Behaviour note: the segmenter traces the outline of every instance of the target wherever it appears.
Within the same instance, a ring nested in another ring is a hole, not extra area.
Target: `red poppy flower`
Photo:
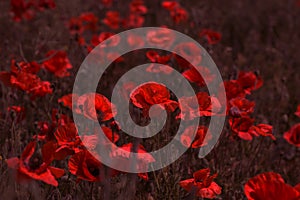
[[[239,83],[235,80],[232,80],[228,81],[224,81],[224,85],[226,93],[227,101],[229,102],[231,99],[239,97],[245,97],[246,94],[245,93],[243,89]]]
[[[296,200],[300,198],[300,192],[296,189],[289,185],[284,182],[283,178],[279,174],[272,172],[267,172],[258,175],[248,180],[244,187],[245,194],[248,200],[267,200],[282,199]]]
[[[92,31],[96,31],[98,27],[98,17],[95,16],[95,14],[88,12],[84,13],[82,13],[79,18],[82,22],[82,24],[84,31],[88,30]]]
[[[70,109],[72,109],[72,100],[74,97],[75,101],[76,102],[77,102],[78,96],[77,94],[69,94],[67,95],[66,95],[62,97],[59,99],[58,98],[58,103],[62,103],[62,105]]]
[[[8,112],[13,111],[17,113],[23,113],[25,109],[23,106],[11,106],[7,108],[7,110]]]
[[[7,160],[7,163],[10,168],[17,169],[18,174],[18,178],[29,179],[29,178],[42,181],[46,183],[54,186],[58,186],[58,183],[56,179],[60,177],[64,174],[64,170],[57,168],[49,166],[49,165],[51,161],[43,159],[47,156],[41,155],[37,152],[36,151],[36,142],[32,142],[27,145],[22,154],[20,159],[16,158],[11,158]]]
[[[254,123],[254,119],[253,119],[248,116],[243,116],[240,118],[231,118],[229,119],[229,123],[233,132],[238,135],[241,139],[248,140],[252,140],[253,136],[249,131],[250,127],[252,127],[253,123]]]
[[[189,69],[183,72],[182,75],[191,82],[195,83],[199,86],[202,87],[211,83],[212,83],[215,78],[215,75],[211,74],[211,73],[208,68],[200,66],[196,66],[198,67],[192,67]],[[207,82],[206,83],[202,77],[206,77]]]
[[[122,21],[122,26],[126,28],[131,28],[129,27],[135,28],[143,26],[145,20],[144,17],[138,14],[133,13],[131,14],[127,17],[127,18]]]
[[[54,160],[63,160],[68,156],[73,155],[74,153],[79,151],[79,148],[72,148],[66,145],[60,146],[56,141],[52,140],[50,140],[45,143],[42,148],[41,151],[46,161],[47,160],[51,161]]]
[[[292,126],[290,130],[284,133],[284,139],[290,143],[291,144],[297,146],[295,147],[300,147],[300,123],[297,123],[299,124],[295,124],[293,127]]]
[[[111,152],[111,155],[115,161],[121,164],[125,167],[128,167],[128,169],[132,167],[132,163],[130,163],[128,159],[130,156],[132,151],[138,153],[137,158],[136,166],[137,171],[142,170],[144,170],[148,168],[148,164],[154,162],[155,162],[155,160],[152,156],[152,155],[147,152],[142,145],[140,145],[135,149],[132,148],[134,147],[132,143],[129,143],[117,148]],[[146,180],[148,180],[148,176],[147,173],[139,173],[138,175],[142,178]]]
[[[198,104],[199,107],[199,102],[195,99],[191,97],[183,97],[178,100],[179,102],[179,107],[181,111],[177,118],[179,118],[183,120],[189,120],[193,119],[197,117],[200,117],[200,112],[197,108],[196,110]]]
[[[106,58],[108,61],[117,63],[124,62],[124,58],[119,54],[116,52],[109,52],[107,53],[106,54]]]
[[[74,17],[70,19],[68,25],[69,30],[71,35],[79,35],[84,32],[83,24],[82,20],[78,17]]]
[[[218,32],[213,31],[213,30],[208,29],[204,29],[200,32],[199,36],[201,37],[205,37],[210,45],[211,43],[212,45],[217,43],[220,42],[221,38],[221,34]]]
[[[111,6],[113,2],[113,0],[101,0],[101,2],[104,6],[108,7],[112,7]]]
[[[102,21],[103,23],[112,29],[118,29],[120,24],[121,20],[119,12],[115,11],[107,11],[106,14],[105,18]]]
[[[11,8],[10,10],[13,15],[13,20],[17,22],[20,22],[23,18],[27,20],[29,20],[33,18],[34,14],[34,12],[32,8],[33,4],[30,2],[26,3],[25,0],[10,0],[10,4]]]
[[[120,41],[120,37],[114,34],[114,33],[107,32],[103,32],[98,36],[94,35],[91,42],[93,46],[97,46],[98,45],[112,36],[115,36],[109,40],[109,44],[107,41],[105,45],[111,47],[116,46],[118,45]],[[100,44],[103,45],[105,44]],[[104,45],[103,47],[105,47]]]
[[[253,91],[260,88],[263,84],[263,81],[260,76],[259,76],[252,72],[247,72],[241,71],[240,73],[239,71],[237,82],[245,91],[248,94],[250,94],[252,90]]]
[[[53,108],[51,115],[51,123],[45,122],[38,122],[38,128],[40,131],[38,135],[36,136],[39,140],[43,140],[50,141],[54,140],[54,133],[57,128],[71,122],[71,120],[67,115],[61,114],[58,113],[58,110],[54,109]]]
[[[50,50],[46,55],[49,59],[43,62],[43,67],[52,73],[56,75],[55,76],[59,77],[63,77],[70,76],[70,74],[67,70],[72,68],[72,66],[67,56],[66,52],[62,51],[60,51]]]
[[[252,113],[253,113],[255,104],[255,102],[252,102],[246,99],[247,98],[236,97],[238,98],[231,99],[229,103],[230,104],[230,108],[229,111],[230,115],[234,117],[238,117],[248,115]]]
[[[186,10],[180,7],[181,8],[178,8],[170,12],[172,18],[174,22],[178,24],[179,23],[187,21],[188,17],[188,14]]]
[[[162,48],[161,49],[170,47],[170,45],[174,43],[175,38],[174,34],[168,29],[164,28],[166,29],[161,29],[157,31],[152,30],[148,32],[146,38],[147,38],[147,42],[152,45],[158,48]]]
[[[101,140],[101,137],[99,137],[99,134],[103,134],[97,129],[95,129],[93,134],[91,135],[85,135],[81,136],[81,139],[83,144],[90,152],[95,150],[97,145],[103,145],[107,146],[108,149],[110,144],[111,146],[111,143],[115,143],[119,140],[120,136],[114,131],[110,128],[106,127],[101,127],[102,131],[109,140],[111,142],[107,143],[106,142]]]
[[[47,81],[41,81],[39,77],[34,74],[26,73],[21,71],[21,72],[11,76],[10,79],[10,83],[12,86],[24,91],[25,91],[30,94],[32,98],[44,96],[47,94],[52,94],[52,89],[50,86],[52,85]]]
[[[299,117],[300,117],[300,105],[297,106],[297,111],[295,113],[296,116]]]
[[[218,99],[212,96],[209,96],[208,93],[204,92],[199,92],[198,94],[197,92],[197,97],[199,105],[200,111],[200,116],[210,116],[215,114],[219,112],[221,108],[220,101],[219,103]],[[212,110],[213,108],[214,105],[214,110]]]
[[[131,13],[140,14],[146,14],[148,10],[146,6],[144,5],[144,1],[142,0],[132,0],[130,4],[130,11]]]
[[[146,71],[148,72],[155,73],[159,73],[170,74],[174,71],[173,70],[169,65],[169,67],[165,66],[158,66],[154,64],[150,64],[147,68]]]
[[[37,8],[38,6],[39,10],[50,9],[52,9],[56,7],[55,1],[53,0],[39,0],[38,4],[37,2]]]
[[[98,19],[93,13],[87,12],[86,13],[82,13],[80,16],[76,17],[72,17],[69,21],[68,26],[69,30],[72,35],[76,35],[78,41],[83,40],[83,39],[80,35],[84,32],[89,30],[94,32],[95,31],[97,30],[98,26]]]
[[[168,10],[169,11],[172,18],[175,23],[179,23],[187,20],[188,16],[187,11],[181,7],[179,3],[174,1],[166,1],[162,2],[162,7]]]
[[[212,199],[216,198],[217,195],[221,194],[222,189],[218,184],[213,181],[217,176],[217,174],[210,176],[210,169],[206,168],[198,171],[193,174],[193,178],[181,181],[179,183],[181,187],[182,187],[189,192],[193,192],[194,191],[198,197]]]
[[[211,133],[207,132],[208,130],[209,129],[205,126],[200,126],[197,128],[197,132],[194,140],[192,141],[191,139],[192,133],[195,128],[196,127],[190,126],[186,128],[180,138],[182,144],[187,147],[198,148],[199,148],[206,145],[207,143],[212,137]]]
[[[77,113],[82,114],[86,117],[90,119],[95,120],[99,119],[102,121],[107,121],[114,117],[115,116],[117,112],[115,106],[104,96],[100,94],[90,93],[83,95],[79,97],[76,103],[77,109],[75,110]],[[94,105],[95,107],[92,106]]]
[[[11,72],[1,72],[0,75],[0,80],[6,85],[10,87],[15,87],[28,93],[32,95],[31,97],[34,98],[38,96],[43,96],[47,94],[51,94],[52,90],[50,86],[50,83],[46,81],[41,81],[39,77],[34,73],[36,73],[40,70],[40,66],[35,62],[26,63],[24,62],[17,63],[13,60],[12,59],[11,66]]]
[[[148,51],[146,54],[147,58],[152,62],[162,64],[166,64],[170,61],[171,57],[171,55],[162,56],[160,55],[155,51]],[[173,72],[173,69],[171,67],[169,68],[164,67],[160,66],[159,67],[154,64],[150,64],[146,71],[154,73],[158,73],[163,72],[161,73],[169,74]]]
[[[78,145],[80,143],[80,139],[78,134],[77,129],[74,123],[67,123],[69,124],[65,124],[57,128],[54,134],[55,137],[59,145],[61,146],[65,145],[71,147]]]
[[[143,84],[138,88],[131,93],[130,97],[133,104],[134,105],[139,108],[143,109],[143,114],[146,116],[148,113],[151,106],[156,104],[160,104],[160,106],[164,106],[165,107],[167,111],[172,112],[178,107],[178,103],[176,101],[170,100],[170,93],[168,89],[164,86],[160,84],[153,82],[149,82],[144,84]]]
[[[85,180],[93,182],[98,181],[100,181],[100,172],[102,165],[99,161],[99,160],[94,157],[89,151],[85,150],[83,150],[73,155],[69,160],[68,165],[70,173],[71,173],[76,176],[80,180]]]
[[[133,47],[136,48],[140,48],[144,47],[144,43],[145,43],[143,38],[137,35],[129,34],[128,34],[127,38],[127,42],[129,46],[133,48]]]
[[[249,132],[251,134],[255,136],[260,136],[269,137],[273,140],[277,140],[276,139],[273,134],[273,127],[271,125],[265,124],[260,124],[250,127]]]
[[[4,71],[0,72],[0,79],[6,86],[13,87],[12,81],[11,81],[13,76],[14,77],[21,73],[21,71],[24,75],[26,73],[31,74],[33,75],[28,75],[34,78],[37,76],[35,75],[40,69],[41,68],[39,64],[35,62],[20,62],[18,63],[14,60],[12,60],[11,63],[11,71],[9,72]]]
[[[220,111],[221,107],[219,100],[216,97],[210,96],[205,92],[201,92],[197,93],[197,100],[199,101],[194,101],[195,99],[191,97],[183,97],[179,99],[179,104],[181,112],[178,117],[179,118],[184,120],[188,120],[193,119],[196,117],[205,116],[210,116],[214,115]],[[197,109],[197,105],[199,109],[198,111]],[[214,105],[214,110],[212,110]]]
[[[147,58],[152,62],[156,62],[158,63],[165,64],[169,62],[171,58],[171,55],[161,56],[155,51],[151,50],[149,51],[147,51],[146,54]]]
[[[182,69],[186,69],[192,67],[192,66],[196,66],[200,64],[202,59],[201,53],[201,49],[196,45],[193,43],[189,43],[189,42],[187,43],[182,43],[175,46],[174,50],[179,52],[181,54],[179,55],[174,55],[176,60],[177,60],[178,64]],[[186,58],[188,60],[186,60],[182,58]],[[191,61],[191,63],[187,62],[190,61]]]
[[[18,62],[18,63],[14,60],[12,60],[11,63],[11,72],[15,74],[19,73],[21,71],[27,73],[35,74],[40,71],[41,67],[41,65],[40,65],[36,62],[35,61],[31,62]]]
[[[162,3],[162,7],[170,11],[174,10],[175,8],[180,6],[178,2],[174,1],[163,1]]]
[[[22,106],[11,106],[7,108],[8,113],[9,112],[12,112],[16,114],[16,118],[17,122],[18,122],[24,119],[25,117],[25,108]]]

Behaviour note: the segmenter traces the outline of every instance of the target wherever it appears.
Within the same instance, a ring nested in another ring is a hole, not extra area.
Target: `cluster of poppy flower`
[[[300,123],[296,123],[298,124],[293,125],[288,131],[284,133],[284,137],[286,141],[287,141],[291,144],[297,146],[295,147],[300,147]],[[299,104],[295,113],[296,116],[300,118],[300,106]]]
[[[46,9],[52,9],[56,7],[55,1],[53,0],[27,0],[29,1],[23,0],[10,0],[11,6],[11,13],[13,16],[13,20],[19,22],[23,19],[29,20],[32,19],[37,11],[42,11]]]
[[[99,130],[81,130],[80,134],[71,118],[64,114],[59,114],[54,108],[51,113],[52,119],[51,123],[40,121],[38,125],[39,132],[25,148],[21,156],[7,159],[8,166],[17,171],[17,177],[19,181],[31,179],[39,180],[54,186],[58,186],[57,179],[63,176],[67,171],[53,166],[54,161],[68,160],[68,171],[77,177],[77,181],[84,180],[94,182],[123,173],[105,166],[101,163],[96,150],[98,146],[105,146],[109,151],[112,158],[117,159],[125,165],[131,165],[128,161],[132,151],[139,153],[138,159],[142,161],[142,165],[135,167],[144,169],[155,160],[140,143],[137,147],[132,143],[126,143],[118,146],[127,153],[121,152],[99,138]],[[245,140],[251,140],[256,136],[266,136],[275,140],[272,130],[272,126],[267,124],[255,124],[252,116],[254,109],[255,103],[247,99],[252,92],[263,86],[263,80],[257,73],[240,71],[236,80],[225,81],[226,96],[210,95],[206,92],[201,91],[197,92],[197,103],[190,97],[182,97],[176,101],[171,98],[171,92],[164,86],[155,82],[150,82],[138,87],[133,83],[124,84],[124,90],[134,90],[130,96],[130,101],[136,108],[140,109],[143,117],[147,117],[151,106],[158,104],[164,107],[168,112],[173,113],[180,110],[176,117],[177,120],[190,120],[200,117],[208,117],[220,114],[225,108],[233,135]],[[54,93],[50,82],[41,80],[37,73],[41,70],[45,70],[60,78],[72,75],[67,71],[72,68],[66,52],[62,51],[51,50],[45,55],[46,59],[41,62],[17,62],[12,59],[10,71],[0,71],[0,80],[4,85],[21,90],[29,94],[32,100]],[[100,22],[112,30],[123,28],[141,27],[145,20],[144,15],[149,11],[142,0],[132,0],[129,6],[129,15],[124,18],[116,11],[106,11],[104,19],[100,20],[92,13],[84,13],[69,20],[68,26],[70,33],[81,46],[86,47],[88,53],[100,43],[113,35],[113,32],[102,32],[98,34]],[[104,133],[111,142],[117,145],[120,141],[121,128],[113,119],[117,114],[117,108],[104,95],[95,93],[80,94],[68,94],[58,99],[58,103],[93,121],[101,123],[101,127]],[[200,65],[202,59],[201,54],[192,43],[183,43],[174,47],[193,62],[189,63],[179,56],[170,53],[165,55],[153,50],[147,51],[145,57],[152,62],[167,65],[176,63],[185,78],[198,87],[204,87],[214,81],[215,77],[207,67]],[[300,195],[300,185],[293,187],[285,183],[281,175],[271,172],[267,172],[252,178],[245,184],[244,191],[248,199],[275,199],[274,194],[281,195],[279,199],[298,199]],[[180,186],[189,192],[203,198],[214,198],[221,193],[222,188],[214,181],[218,174],[210,175],[210,169],[206,168],[195,172],[193,178],[180,181]],[[32,0],[27,3],[23,0],[11,0],[11,10],[14,14],[14,20],[19,22],[22,18],[31,19],[33,15],[33,8],[54,8],[56,3],[52,0]],[[192,130],[196,127],[187,127],[180,136],[180,143],[186,147],[197,148],[207,145],[208,141],[213,137],[205,125],[200,125],[197,129],[196,137],[192,139]],[[188,19],[187,11],[174,1],[164,1],[161,6],[168,10],[175,23],[181,23]],[[283,135],[290,144],[300,147],[300,124],[296,124]],[[198,36],[205,37],[210,45],[217,44],[221,39],[221,34],[209,29],[203,29]],[[166,40],[170,44],[174,40],[168,32],[155,33],[149,32],[149,41],[155,42],[161,45],[160,37],[171,37]],[[162,68],[150,64],[147,69],[147,73],[164,73],[171,76],[174,69]],[[18,114],[18,120],[23,120],[25,116],[24,107],[18,106],[11,106],[6,109]],[[144,42],[135,36],[129,37],[127,39],[128,44],[143,47]],[[102,4],[107,8],[111,7],[113,2],[109,0],[101,0]],[[145,180],[149,179],[147,173],[141,173],[137,175]],[[89,31],[93,33],[91,39],[86,43],[86,36]],[[220,102],[226,98],[228,105],[223,109]],[[115,46],[121,41],[117,38],[110,45]],[[124,58],[120,57],[114,62],[124,62]],[[300,105],[295,114],[300,117]],[[199,110],[195,110],[195,104],[199,105]],[[207,83],[203,80],[202,76],[206,77]],[[212,111],[212,107],[218,108]]]

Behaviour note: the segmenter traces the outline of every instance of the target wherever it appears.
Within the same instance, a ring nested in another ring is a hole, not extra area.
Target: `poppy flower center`
[[[88,170],[94,177],[98,177],[100,174],[100,169],[97,167],[89,167]]]
[[[29,160],[28,166],[31,170],[35,170],[39,168],[42,164],[43,163],[42,156],[39,154],[34,154]]]

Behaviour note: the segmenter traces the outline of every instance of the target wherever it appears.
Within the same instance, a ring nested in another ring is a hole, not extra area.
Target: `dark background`
[[[300,182],[300,170],[299,150],[286,142],[282,137],[284,132],[288,130],[292,125],[300,121],[294,115],[297,106],[300,102],[300,30],[300,8],[294,0],[281,1],[273,0],[256,1],[252,0],[229,0],[225,1],[209,0],[183,0],[178,2],[189,12],[189,22],[177,25],[173,23],[168,13],[160,6],[161,1],[154,0],[144,2],[149,10],[146,19],[145,26],[157,26],[166,25],[170,28],[180,31],[199,41],[208,51],[218,66],[225,81],[234,77],[239,70],[247,70],[256,71],[263,77],[264,85],[249,98],[256,101],[255,118],[257,122],[273,124],[276,141],[272,141],[268,138],[259,137],[250,142],[230,139],[228,127],[226,127],[218,145],[206,158],[201,160],[188,155],[195,150],[190,150],[176,162],[164,169],[149,174],[151,180],[147,182],[132,178],[132,175],[123,175],[110,181],[112,197],[122,199],[179,199],[188,198],[187,193],[178,186],[178,181],[191,177],[192,172],[201,168],[208,167],[214,172],[219,173],[216,182],[223,188],[220,199],[245,199],[243,192],[243,186],[249,178],[266,171],[274,171],[282,175],[288,184],[295,185]],[[1,157],[0,174],[0,193],[3,199],[101,199],[103,191],[100,183],[93,183],[69,181],[64,178],[60,180],[58,189],[35,181],[31,184],[20,185],[15,182],[5,163],[6,158],[19,155],[35,131],[34,123],[37,119],[41,120],[46,118],[45,114],[52,108],[59,107],[56,99],[71,92],[74,76],[62,79],[44,73],[40,75],[55,85],[56,90],[53,96],[46,97],[43,101],[31,102],[28,97],[19,91],[14,91],[3,86],[0,89],[1,104],[0,137]],[[15,23],[9,13],[10,7],[9,1],[0,0],[0,71],[9,70],[11,58],[21,61],[25,58],[30,61],[43,59],[47,51],[51,49],[62,49],[67,51],[70,60],[74,67],[72,71],[73,76],[87,54],[85,50],[79,47],[71,37],[66,26],[70,17],[79,15],[83,12],[90,11],[101,19],[105,13],[98,0],[56,0],[57,6],[54,10],[47,10],[37,14],[33,20]],[[27,115],[26,120],[20,124],[11,124],[5,109],[11,105],[25,105],[32,110]],[[223,34],[221,42],[212,46],[207,44],[205,40],[199,38],[198,33],[204,28],[210,28]],[[126,14],[129,0],[115,1],[112,9]],[[195,28],[190,28],[189,23],[195,23]],[[108,31],[106,27],[101,27],[102,31]]]

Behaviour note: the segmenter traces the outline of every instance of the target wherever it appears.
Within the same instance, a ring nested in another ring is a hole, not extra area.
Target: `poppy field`
[[[152,200],[157,199],[300,200],[300,36],[300,0],[235,1],[165,0],[6,0],[0,2],[0,157],[0,199],[56,199],[60,200],[95,199],[139,199]],[[124,54],[119,54],[125,45],[130,49]],[[124,81],[128,72],[137,73]],[[132,30],[146,30],[140,36]],[[142,71],[132,71],[138,64]],[[192,39],[188,42],[181,40],[186,36]],[[162,76],[169,84],[158,81]],[[97,83],[95,90],[91,90],[93,83]],[[192,92],[184,88],[185,83]]]

